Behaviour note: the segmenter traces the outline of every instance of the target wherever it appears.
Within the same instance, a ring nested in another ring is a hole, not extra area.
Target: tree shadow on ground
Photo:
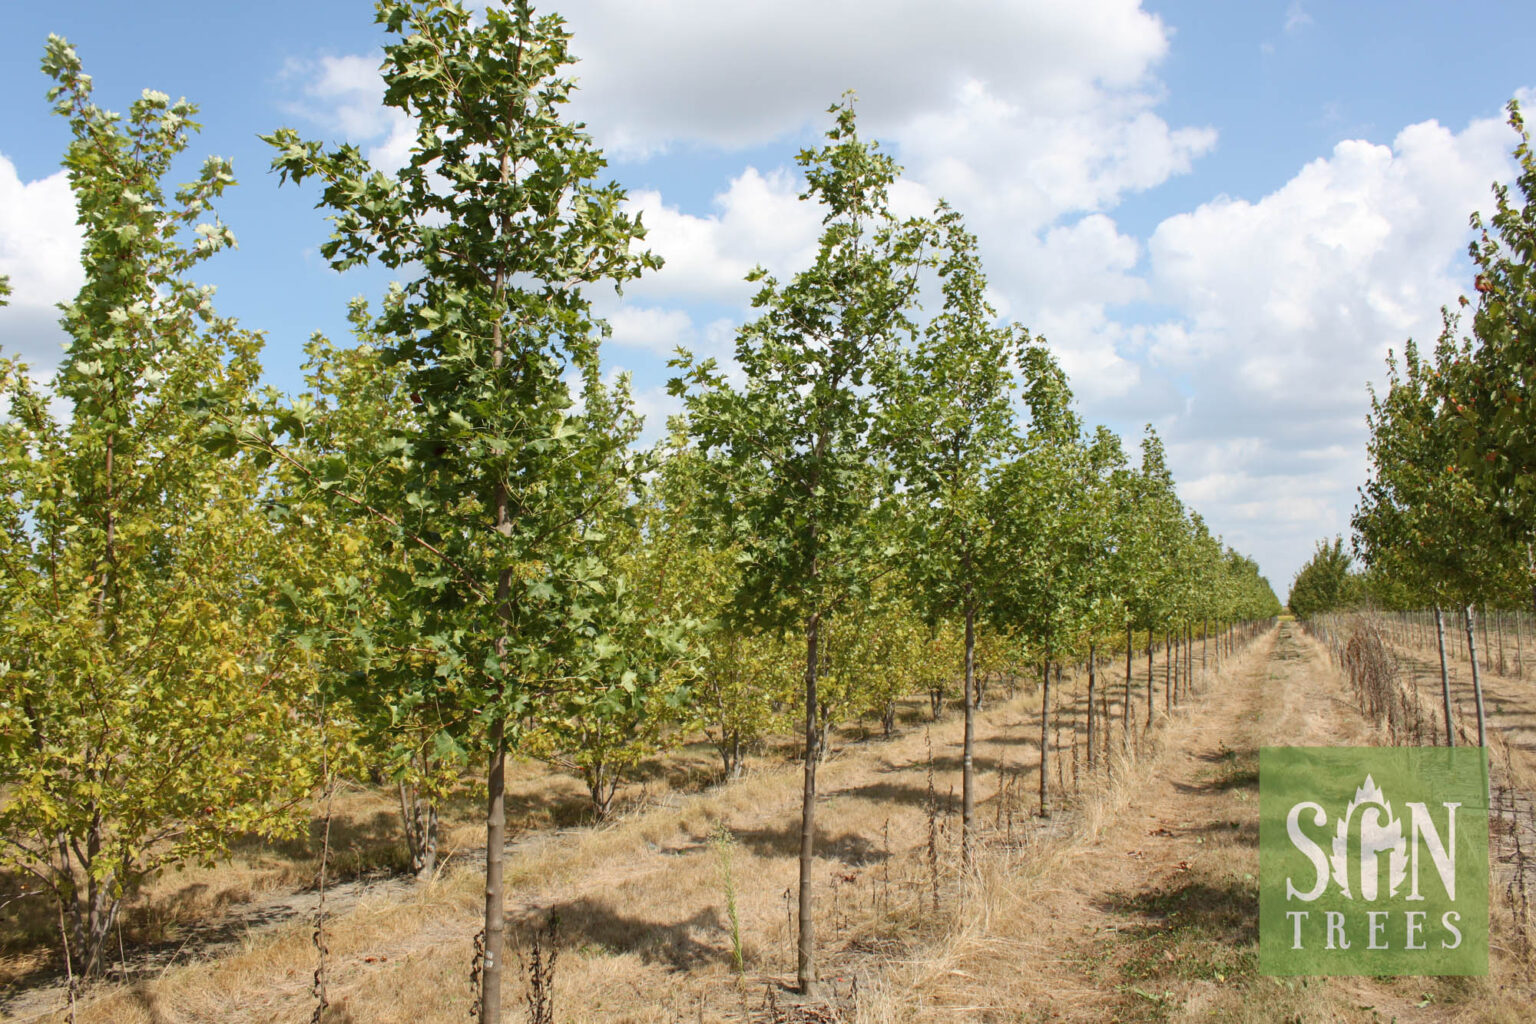
[[[1189,834],[1208,836],[1214,839],[1226,838],[1238,845],[1257,847],[1259,840],[1259,826],[1257,822],[1221,821],[1180,830]]]
[[[848,833],[833,838],[817,832],[816,853],[818,859],[836,860],[850,866],[857,867],[882,862],[889,855],[882,846],[860,835]],[[792,822],[781,827],[739,830],[734,833],[736,840],[758,856],[798,856],[801,838],[799,822]]]
[[[829,797],[854,798],[876,803],[896,803],[919,807],[926,806],[929,796],[926,786],[914,784],[909,785],[882,781],[837,790],[824,794]]]
[[[583,898],[551,908],[531,910],[519,915],[510,915],[509,925],[515,930],[511,940],[519,947],[531,944],[535,933],[545,928],[552,912],[558,915],[557,943],[564,948],[597,947],[614,954],[635,954],[645,963],[663,963],[676,971],[688,971],[710,961],[728,958],[728,938],[718,908],[707,907],[686,918],[671,923],[624,915],[608,902],[590,897]]]
[[[1230,749],[1223,744],[1215,750],[1196,754],[1197,759],[1216,767],[1212,778],[1208,781],[1192,784],[1174,781],[1173,786],[1178,792],[1189,794],[1209,794],[1245,790],[1257,791],[1259,783],[1258,760],[1257,750],[1252,748]]]
[[[1229,879],[1217,881],[1186,874],[1170,884],[1145,891],[1111,893],[1095,902],[1102,909],[1133,921],[1117,930],[1116,955],[1119,972],[1127,978],[1155,980],[1175,977],[1190,980],[1250,974],[1255,970],[1258,935],[1258,890],[1256,880]]]

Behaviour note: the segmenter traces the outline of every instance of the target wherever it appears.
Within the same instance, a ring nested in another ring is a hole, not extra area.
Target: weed
[[[717,825],[711,838],[711,842],[716,854],[718,868],[725,897],[727,918],[729,923],[733,966],[738,976],[744,975],[744,961],[732,860],[732,852],[735,845],[735,838],[726,824],[722,820]]]
[[[553,987],[559,953],[559,914],[552,911],[544,928],[535,930],[532,934],[529,956],[527,960],[518,951],[518,960],[529,983],[526,998],[529,1024],[554,1024]]]

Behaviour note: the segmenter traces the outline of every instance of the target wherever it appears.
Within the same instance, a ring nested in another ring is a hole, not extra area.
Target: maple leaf
[[[1389,850],[1388,870],[1389,878],[1388,885],[1389,895],[1395,896],[1399,887],[1406,877],[1407,861],[1407,844],[1403,834],[1401,821],[1393,815],[1391,806],[1384,793],[1368,773],[1363,785],[1359,787],[1339,822],[1332,845],[1331,867],[1334,880],[1346,898],[1354,899],[1349,883],[1348,860],[1348,840],[1350,824],[1357,808],[1368,805],[1378,807],[1386,814],[1386,824],[1361,821],[1361,846]]]

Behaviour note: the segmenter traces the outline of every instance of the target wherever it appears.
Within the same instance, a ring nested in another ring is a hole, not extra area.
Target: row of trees
[[[1336,604],[1350,594],[1390,609],[1432,608],[1438,639],[1447,709],[1450,702],[1446,671],[1444,608],[1459,609],[1465,627],[1477,708],[1479,743],[1485,739],[1475,633],[1475,608],[1536,606],[1536,425],[1531,406],[1532,373],[1536,366],[1536,291],[1531,272],[1536,239],[1536,162],[1517,102],[1510,101],[1509,122],[1518,137],[1514,152],[1519,169],[1514,190],[1495,184],[1495,212],[1488,221],[1472,216],[1475,301],[1461,295],[1457,309],[1442,312],[1442,332],[1427,354],[1409,341],[1400,360],[1389,356],[1387,387],[1373,394],[1369,425],[1370,472],[1352,521],[1365,572],[1344,579]],[[1471,306],[1471,333],[1463,333],[1462,314]],[[1318,582],[1333,575],[1318,564],[1313,575]],[[1335,545],[1331,569],[1339,569],[1340,552]]]
[[[1025,662],[1049,667],[1124,645],[1128,695],[1135,635],[1187,636],[1273,615],[1278,603],[1252,562],[1228,550],[1178,500],[1158,437],[1148,430],[1135,468],[1110,430],[1086,431],[1048,347],[990,309],[976,240],[953,209],[902,221],[887,206],[897,166],[859,132],[851,99],[836,104],[825,144],[800,153],[806,201],[820,204],[825,224],[813,265],[783,282],[757,270],[756,318],[739,331],[733,367],[679,355],[672,387],[687,407],[660,444],[644,450],[626,381],[604,382],[587,286],[622,283],[657,267],[590,137],[560,115],[571,89],[567,32],[520,0],[473,14],[452,0],[382,0],[385,99],[418,128],[409,162],[393,176],[374,170],[355,147],[328,148],[285,129],[268,136],[283,180],[313,184],[336,229],[321,250],[337,269],[377,261],[402,278],[376,305],[352,304],[353,344],[311,339],[306,393],[288,400],[259,386],[258,336],[219,316],[189,272],[234,240],[211,206],[234,178],[226,161],[208,160],[197,181],[168,194],[164,174],[195,128],[193,105],[148,92],[123,117],[98,108],[75,51],[51,37],[44,65],[74,136],[65,160],[85,233],[86,285],[62,318],[71,345],[50,392],[13,359],[0,360],[11,415],[0,426],[0,831],[3,862],[29,872],[60,902],[67,951],[92,972],[124,898],[163,864],[216,855],[237,835],[295,830],[323,773],[383,764],[397,783],[414,866],[432,870],[437,799],[473,762],[484,766],[488,852],[480,1019],[499,1020],[503,938],[504,766],[514,747],[579,772],[604,815],[626,770],[666,744],[702,729],[733,776],[754,744],[801,715],[805,772],[800,887],[799,983],[817,987],[812,892],[817,764],[833,723],[871,714],[891,729],[901,697],[927,692],[937,713],[956,679],[964,712],[963,849],[974,855],[973,719],[985,670]],[[943,307],[925,316],[916,299],[930,283]]]

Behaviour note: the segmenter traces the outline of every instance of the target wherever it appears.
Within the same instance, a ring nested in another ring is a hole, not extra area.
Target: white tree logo
[[[1355,813],[1359,809],[1360,898],[1367,901],[1377,900],[1379,893],[1378,855],[1388,853],[1388,896],[1396,896],[1400,885],[1407,878],[1408,846],[1401,820],[1394,816],[1390,803],[1369,774],[1338,822],[1330,859],[1333,879],[1346,898],[1355,899],[1351,890],[1348,853],[1350,832]]]

